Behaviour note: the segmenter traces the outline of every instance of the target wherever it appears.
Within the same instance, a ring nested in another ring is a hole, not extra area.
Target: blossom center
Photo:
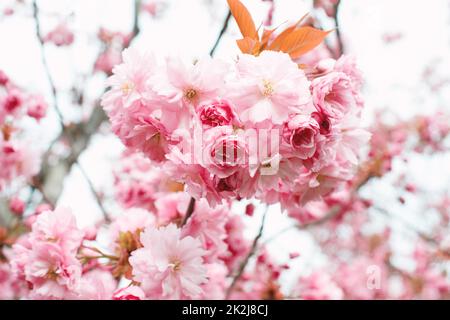
[[[126,82],[122,84],[121,89],[124,95],[127,95],[131,93],[131,92],[134,88],[135,87],[133,83],[129,82]]]
[[[274,90],[273,86],[271,82],[267,80],[263,80],[263,88],[262,93],[265,97],[269,97],[273,95],[274,91]]]
[[[190,101],[194,99],[197,95],[197,91],[195,89],[191,88],[190,88],[185,91],[184,95],[186,98],[186,99]]]
[[[177,259],[173,259],[171,263],[169,263],[169,267],[175,272],[179,271],[181,268],[181,261]]]

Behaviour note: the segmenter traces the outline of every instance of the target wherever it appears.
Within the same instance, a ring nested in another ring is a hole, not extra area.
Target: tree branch
[[[251,257],[256,253],[256,248],[257,250],[258,243],[263,233],[265,221],[269,206],[267,206],[262,218],[258,234],[256,236],[253,241],[251,248],[247,255],[240,265],[238,270],[236,274],[233,278],[232,282],[227,290],[225,299],[229,298],[238,280],[239,280],[243,273]]]
[[[192,196],[189,203],[189,204],[182,222],[181,225],[181,227],[185,225],[190,217],[191,217],[193,213],[195,208],[195,204],[196,202],[194,198]]]
[[[231,17],[231,12],[229,9],[226,17],[223,23],[223,25],[216,40],[216,41],[213,46],[209,53],[210,56],[213,56],[220,42],[228,27],[229,22]]]
[[[42,192],[44,197],[54,206],[62,191],[64,180],[79,157],[88,146],[92,137],[97,131],[103,122],[107,120],[107,117],[99,103],[93,110],[88,120],[77,124],[65,127],[44,155],[41,169],[36,180],[37,188]],[[53,159],[52,146],[59,141],[67,141],[70,150],[68,156]],[[135,10],[132,35],[129,45],[140,32],[139,24],[140,8],[140,0],[135,0],[134,4]],[[53,90],[56,95],[56,90],[53,85]]]
[[[96,202],[102,213],[106,223],[112,222],[103,204],[102,200],[98,194],[94,186],[92,181],[87,174],[87,173],[78,161],[77,160],[77,164],[79,169],[86,181],[96,201]]]
[[[52,94],[53,106],[56,112],[59,121],[61,125],[61,130],[64,130],[64,123],[62,114],[57,101],[57,91],[53,79],[51,75],[46,56],[45,51],[45,45],[41,33],[40,23],[39,16],[39,11],[36,0],[33,0],[32,7],[33,5],[33,19],[34,17],[36,36],[40,45],[41,57],[44,68],[51,90]]]

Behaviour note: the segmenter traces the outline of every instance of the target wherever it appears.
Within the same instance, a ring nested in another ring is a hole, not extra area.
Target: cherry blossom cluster
[[[227,200],[255,197],[269,203],[281,202],[284,206],[299,205],[327,193],[352,177],[352,173],[359,160],[358,150],[368,141],[369,135],[360,125],[360,116],[363,104],[360,94],[362,79],[353,59],[345,56],[337,60],[325,59],[306,73],[285,53],[264,50],[259,56],[243,54],[232,65],[218,59],[206,58],[190,63],[183,63],[179,58],[167,58],[164,64],[158,64],[153,55],[142,55],[135,51],[127,50],[123,55],[124,63],[114,68],[113,75],[109,80],[110,90],[104,95],[102,103],[109,116],[113,130],[130,150],[141,152],[154,162],[158,162],[180,182],[184,183],[189,194],[197,199],[206,198],[212,206]]]
[[[174,190],[165,192],[148,189],[149,197],[159,195],[152,211],[136,207],[126,209],[115,217],[103,236],[99,228],[79,229],[73,214],[66,208],[37,212],[26,219],[32,230],[18,238],[12,248],[4,251],[11,267],[5,269],[5,278],[0,284],[8,287],[8,298],[19,296],[35,299],[199,299],[223,299],[232,273],[248,252],[249,245],[243,236],[244,227],[240,216],[232,214],[229,205],[221,205],[211,208],[205,200],[197,201],[192,217],[186,221],[184,216],[191,197],[186,192]]]
[[[29,147],[24,139],[21,138],[22,129],[21,124],[26,118],[33,118],[38,121],[46,116],[47,105],[42,96],[38,95],[29,94],[23,91],[11,81],[5,73],[0,70],[0,191],[6,187],[12,182],[21,177],[28,179],[38,172],[39,168],[39,159],[35,150]]]

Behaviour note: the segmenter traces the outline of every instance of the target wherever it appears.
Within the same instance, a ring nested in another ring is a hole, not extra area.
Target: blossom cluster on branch
[[[411,157],[445,157],[450,149],[450,115],[441,109],[430,115],[420,115],[407,119],[394,118],[386,111],[375,113],[371,127],[363,127],[363,76],[353,56],[346,55],[338,19],[341,0],[312,0],[313,12],[293,24],[272,27],[279,1],[262,0],[267,11],[265,20],[258,29],[247,9],[239,0],[226,0],[230,8],[210,56],[186,62],[182,57],[161,57],[129,47],[140,31],[139,13],[158,19],[169,2],[157,0],[135,1],[132,31],[114,31],[101,26],[93,37],[99,46],[89,73],[79,78],[88,80],[93,75],[105,81],[105,89],[91,110],[82,109],[89,103],[88,83],[70,88],[73,101],[87,117],[71,124],[65,116],[65,99],[57,99],[61,91],[50,73],[45,46],[74,47],[80,39],[66,16],[50,29],[41,29],[38,2],[32,1],[37,38],[61,131],[43,155],[27,141],[31,125],[45,127],[47,104],[43,97],[21,89],[0,69],[0,299],[103,299],[107,300],[192,299],[449,299],[450,289],[446,263],[450,257],[450,197],[446,192],[429,194],[425,186],[415,183],[404,168]],[[107,133],[117,136],[125,147],[113,167],[111,188],[99,189],[78,160],[93,135]],[[56,204],[65,179],[74,164],[80,169],[104,218],[82,229],[76,219],[84,213]],[[241,53],[224,59],[212,57],[233,16],[242,37],[235,42]],[[394,215],[394,206],[406,207],[415,197],[424,200],[421,216],[429,228],[413,225],[406,215]],[[275,253],[271,244],[291,231],[297,235],[307,234],[313,245],[313,257],[295,241]],[[370,193],[374,185],[386,183],[395,190],[387,194],[393,208]],[[447,82],[432,78],[433,68],[424,71],[424,82],[436,96]],[[275,214],[292,225],[270,236],[263,235]],[[318,16],[323,13],[336,24],[336,30],[323,31]],[[3,11],[3,16],[14,16],[15,10],[28,9],[26,2],[18,1]],[[404,232],[412,251],[399,250],[397,237]],[[49,199],[47,189],[57,189]],[[97,130],[109,120],[102,133]]]

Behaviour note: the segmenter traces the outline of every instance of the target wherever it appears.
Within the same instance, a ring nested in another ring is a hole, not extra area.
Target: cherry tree
[[[144,35],[151,24],[168,18],[173,1],[136,0],[127,2],[130,23],[126,31],[95,25],[95,32],[83,30],[77,11],[49,10],[43,1],[5,1],[0,22],[19,18],[30,22],[30,37],[40,54],[40,70],[49,92],[39,92],[0,68],[0,299],[106,299],[110,300],[191,299],[445,299],[449,297],[450,283],[448,278],[450,202],[448,191],[448,167],[450,124],[448,88],[450,81],[441,71],[446,62],[438,59],[424,66],[417,95],[432,112],[393,113],[394,100],[385,99],[385,107],[374,109],[366,100],[368,75],[361,71],[350,33],[345,27],[346,0],[305,1],[311,10],[289,22],[281,23],[282,3],[276,0],[246,1],[232,0],[203,3],[200,11],[211,13],[221,6],[224,14],[208,50],[193,61],[182,55],[157,53],[158,42]],[[95,181],[89,164],[82,159],[88,153],[103,152],[94,139],[103,139],[105,148],[119,148],[107,169],[110,177],[108,185]],[[74,171],[83,179],[81,186],[100,215],[77,212],[79,197],[73,193],[63,202],[64,191],[75,184]],[[62,53],[68,59],[70,51],[83,57],[66,63],[74,68],[69,81],[57,81],[53,59]],[[445,163],[439,172],[443,183],[435,188],[428,182],[422,183],[416,173]],[[403,40],[401,31],[382,33],[384,48]],[[42,145],[35,143],[35,136],[51,136]],[[78,223],[82,214],[90,218],[85,227]],[[168,36],[161,41],[177,43],[183,41]],[[282,221],[283,226],[275,230],[272,221]],[[413,205],[417,216],[407,215]]]

